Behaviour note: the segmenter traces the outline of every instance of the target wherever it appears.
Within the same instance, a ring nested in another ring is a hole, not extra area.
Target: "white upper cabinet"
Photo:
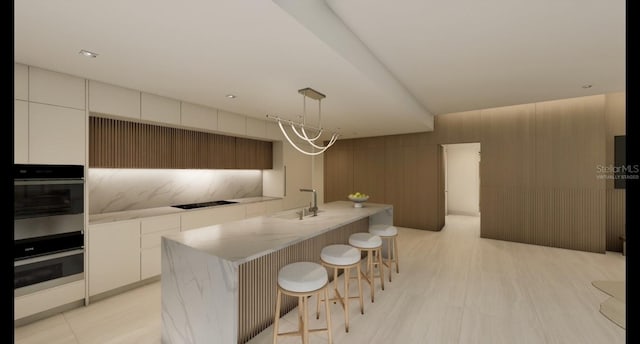
[[[218,113],[218,130],[225,133],[231,133],[235,134],[246,135],[246,117],[242,115],[219,110]]]
[[[215,131],[218,130],[218,118],[217,109],[202,106],[184,102],[181,102],[181,125],[198,129],[203,129]]]
[[[285,139],[277,123],[278,122],[270,122],[272,121],[265,123],[266,127],[266,138],[272,140],[280,141],[285,140]]]
[[[141,101],[141,119],[150,121],[180,125],[180,103],[178,100],[142,92]]]
[[[140,108],[141,96],[141,92],[96,81],[89,80],[89,111],[104,114],[137,119],[141,118]]]
[[[29,125],[28,102],[19,100],[14,100],[14,163],[28,163],[29,154]]]
[[[29,93],[29,101],[85,110],[85,79],[80,78],[35,67],[29,67],[29,79],[28,83]]]
[[[267,133],[266,128],[266,122],[262,120],[246,117],[246,135],[251,137],[262,138],[262,139],[266,138]]]
[[[29,125],[28,136],[29,162],[43,164],[74,164],[85,165],[85,111],[62,107],[36,103],[29,103]]]
[[[28,100],[28,66],[21,64],[14,64],[14,98],[21,100]]]

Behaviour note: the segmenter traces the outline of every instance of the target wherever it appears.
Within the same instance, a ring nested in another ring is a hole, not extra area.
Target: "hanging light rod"
[[[267,114],[266,117],[278,122],[279,127],[286,139],[295,149],[304,154],[313,156],[321,154],[334,144],[339,136],[337,132],[332,133],[331,138],[326,146],[322,146],[315,143],[321,136],[324,130],[322,127],[321,118],[321,100],[327,97],[325,95],[317,91],[307,87],[297,91],[303,96],[303,109],[302,122],[296,122],[289,120],[283,119],[277,116]],[[317,127],[306,124],[306,98],[310,98],[318,101],[318,123]],[[295,133],[298,138],[305,142],[310,146],[308,150],[303,149],[294,143],[289,136],[283,125],[283,122],[289,125],[293,133]],[[311,130],[311,135],[307,133],[307,130]]]

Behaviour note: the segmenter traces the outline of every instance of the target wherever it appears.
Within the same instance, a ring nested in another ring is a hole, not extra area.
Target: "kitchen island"
[[[319,262],[320,250],[327,245],[341,243],[346,244],[350,235],[357,232],[366,232],[370,224],[393,224],[393,209],[391,205],[367,203],[363,208],[354,208],[353,202],[339,201],[321,205],[317,216],[306,216],[300,221],[295,209],[268,216],[262,216],[191,230],[177,234],[163,236],[161,253],[162,257],[162,343],[244,343],[272,324],[275,305],[278,270],[285,265],[299,261],[310,261]],[[283,304],[283,313],[295,308],[297,303],[295,298],[287,298]]]

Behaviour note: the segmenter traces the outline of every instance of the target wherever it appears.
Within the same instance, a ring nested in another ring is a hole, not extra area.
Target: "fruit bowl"
[[[354,207],[357,208],[361,208],[363,207],[362,203],[367,201],[369,198],[369,196],[364,194],[350,194],[349,196],[348,194],[348,199],[354,202]]]

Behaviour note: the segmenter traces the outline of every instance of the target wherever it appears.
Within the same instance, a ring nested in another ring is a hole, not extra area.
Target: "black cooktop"
[[[232,204],[237,203],[239,202],[231,201],[220,200],[218,201],[214,201],[197,203],[178,205],[171,206],[174,207],[184,209],[191,209],[214,206]]]

